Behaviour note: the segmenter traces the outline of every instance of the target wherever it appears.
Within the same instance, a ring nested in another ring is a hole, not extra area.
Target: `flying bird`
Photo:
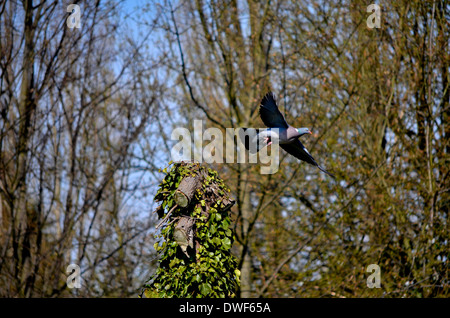
[[[319,165],[308,151],[299,140],[299,137],[308,134],[312,134],[308,128],[295,128],[289,125],[279,110],[273,93],[269,91],[263,98],[260,105],[260,116],[264,124],[269,128],[265,130],[259,130],[253,138],[247,138],[244,142],[245,147],[249,150],[253,149],[258,151],[265,146],[271,144],[273,139],[277,137],[280,147],[290,154],[299,159],[317,167],[322,171],[335,179],[335,176]],[[279,133],[277,134],[270,128],[277,128]],[[252,144],[256,144],[256,147],[251,147]]]

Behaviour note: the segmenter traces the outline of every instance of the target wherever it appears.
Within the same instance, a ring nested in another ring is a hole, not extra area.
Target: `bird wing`
[[[263,98],[261,102],[260,109],[260,116],[263,122],[267,127],[276,128],[288,128],[289,126],[286,121],[284,117],[279,110],[273,93],[269,91]]]
[[[267,129],[240,128],[238,134],[242,143],[243,143],[246,150],[253,154],[257,153],[260,149],[264,148],[267,144],[265,141],[265,138],[268,137],[270,138],[270,134],[267,133]]]
[[[308,151],[298,139],[297,138],[294,142],[285,144],[280,144],[279,146],[287,152],[295,157],[312,165],[316,166],[322,171],[334,178],[336,177],[334,175],[330,173],[319,165],[317,163],[310,153]]]

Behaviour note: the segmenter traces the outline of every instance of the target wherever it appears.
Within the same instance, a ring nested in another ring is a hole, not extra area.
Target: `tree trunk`
[[[247,186],[247,177],[248,179],[247,165],[243,165],[245,170],[242,174],[240,180],[239,180],[241,192],[241,205],[242,227],[242,239],[243,243],[241,253],[242,260],[241,273],[241,279],[240,298],[248,298],[252,297],[252,264],[249,252],[249,232],[250,220],[252,216],[251,203],[250,198],[250,194],[249,190]]]
[[[31,267],[29,251],[25,251],[24,246],[25,237],[29,234],[26,230],[27,222],[27,207],[26,192],[27,186],[26,181],[28,160],[27,159],[31,121],[36,107],[34,96],[34,46],[35,48],[34,37],[33,4],[31,0],[26,0],[24,4],[25,13],[24,26],[25,44],[23,56],[23,70],[20,94],[19,111],[20,120],[19,123],[19,135],[17,147],[17,162],[16,166],[17,172],[17,178],[14,185],[16,194],[14,208],[13,239],[14,253],[16,264],[15,268],[19,294],[23,296],[25,292],[24,287],[24,282],[30,274]]]
[[[179,206],[184,208],[188,206],[192,199],[197,189],[200,188],[202,183],[200,179],[200,175],[195,177],[186,177],[182,179],[174,196],[175,201]]]

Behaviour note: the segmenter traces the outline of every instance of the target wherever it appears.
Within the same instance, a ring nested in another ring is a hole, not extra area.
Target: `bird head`
[[[312,134],[312,132],[307,128],[298,128],[297,130],[300,135],[301,136],[307,134]]]

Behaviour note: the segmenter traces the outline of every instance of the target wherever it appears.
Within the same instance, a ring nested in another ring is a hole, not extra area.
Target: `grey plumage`
[[[308,129],[302,128],[305,132],[300,133],[299,130],[289,125],[279,110],[273,93],[270,92],[264,96],[261,102],[260,109],[260,117],[265,125],[270,128],[279,128],[279,143],[280,147],[290,154],[299,159],[317,167],[322,171],[334,178],[334,175],[330,173],[319,165],[308,151],[299,140],[298,138],[305,133],[310,133]],[[267,144],[270,144],[267,139]]]

